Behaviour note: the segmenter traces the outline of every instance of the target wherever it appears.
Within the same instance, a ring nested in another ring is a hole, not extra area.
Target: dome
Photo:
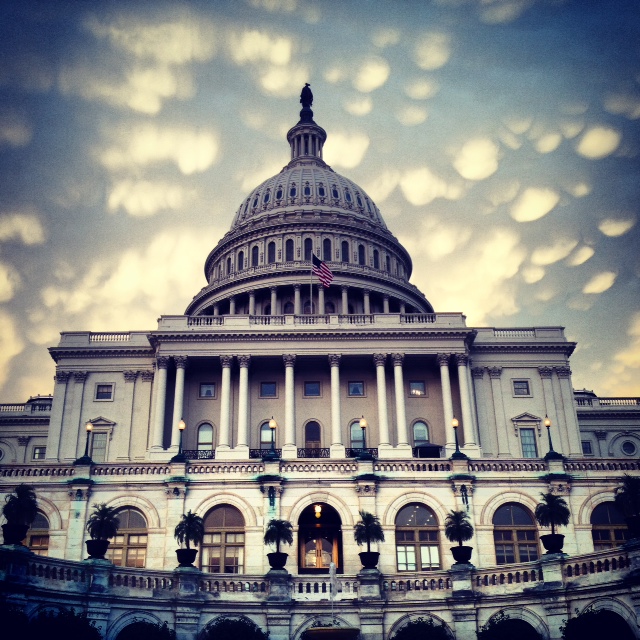
[[[337,173],[323,160],[322,153],[327,134],[314,120],[307,85],[299,122],[286,133],[292,156],[290,161],[281,171],[252,190],[237,209],[230,230],[210,253],[205,263],[205,273],[208,283],[194,298],[186,310],[187,315],[247,314],[252,315],[315,313],[316,302],[309,298],[306,312],[299,288],[305,285],[308,291],[313,254],[325,262],[335,277],[331,288],[319,298],[320,313],[365,314],[381,312],[432,312],[433,308],[419,290],[408,282],[413,267],[409,254],[387,228],[378,208],[366,192],[351,180]]]

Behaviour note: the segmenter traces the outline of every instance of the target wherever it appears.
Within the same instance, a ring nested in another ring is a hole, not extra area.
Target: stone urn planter
[[[88,554],[90,559],[105,559],[105,555],[109,546],[110,541],[107,539],[90,539],[85,542]]]
[[[176,550],[176,554],[179,565],[179,567],[193,567],[198,551],[197,549],[189,548],[181,548]]]
[[[375,569],[378,563],[380,554],[379,552],[360,552],[359,555],[363,568],[364,569]]]
[[[549,554],[556,553],[562,553],[564,538],[564,534],[549,534],[540,536],[540,539],[545,549]]]
[[[353,640],[359,636],[360,630],[353,627],[314,627],[307,629],[304,635],[305,640]]]
[[[283,552],[273,552],[267,554],[268,561],[271,569],[276,570],[282,570],[285,566],[288,558],[288,554]]]
[[[460,545],[449,548],[450,549],[455,561],[455,564],[469,564],[471,559],[473,547],[464,545]]]

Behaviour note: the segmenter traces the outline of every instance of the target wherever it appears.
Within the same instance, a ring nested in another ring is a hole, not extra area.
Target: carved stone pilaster
[[[553,368],[551,367],[538,367],[538,371],[541,378],[551,378],[553,373]]]
[[[169,357],[163,356],[159,356],[156,360],[156,365],[158,369],[167,369],[168,367],[169,361]]]
[[[556,367],[555,370],[559,378],[570,378],[572,373],[570,367],[566,366],[562,366],[564,367]]]
[[[402,366],[404,361],[404,354],[396,353],[391,355],[391,359],[392,357],[393,366]]]
[[[455,354],[456,361],[458,366],[462,365],[466,366],[469,362],[469,358],[467,354],[462,354],[459,353]]]
[[[230,368],[232,365],[232,360],[233,360],[232,356],[220,356],[220,360],[222,368]]]
[[[91,486],[86,486],[70,485],[68,489],[68,493],[69,497],[73,500],[80,501],[88,501],[91,493]]]
[[[134,371],[130,370],[128,371],[124,371],[123,373],[125,381],[126,382],[135,382],[136,379],[138,375],[138,371]]]
[[[187,363],[187,356],[174,356],[174,361],[176,368],[181,368],[186,369]]]
[[[141,377],[142,382],[152,382],[154,378],[154,372],[150,370],[144,370],[139,372]]]
[[[296,356],[293,354],[284,354],[283,356],[283,360],[285,367],[294,367],[295,365],[296,360]]]
[[[88,372],[84,371],[75,371],[77,372],[73,372],[73,377],[75,382],[78,383],[83,383],[87,380]]]
[[[18,442],[19,446],[23,447],[27,447],[30,437],[28,436],[19,436],[18,438]]]
[[[242,368],[249,368],[251,359],[251,355],[239,355],[237,357],[239,365]]]
[[[485,368],[481,367],[475,367],[471,369],[472,377],[478,379],[482,379],[484,376]]]
[[[488,371],[490,378],[497,379],[501,378],[502,368],[500,367],[489,367]]]
[[[376,367],[380,366],[384,366],[386,362],[386,354],[381,354],[377,353],[379,354],[373,354],[373,360]]]
[[[341,355],[337,354],[329,354],[328,357],[330,367],[339,367],[341,360]]]
[[[448,366],[450,358],[450,354],[444,353],[441,353],[437,354],[437,361],[439,366]]]
[[[67,383],[69,380],[71,376],[71,372],[67,371],[56,371],[55,376],[54,374],[54,379],[56,383]]]
[[[181,499],[186,495],[187,483],[186,481],[170,481],[165,482],[165,494],[171,499]]]
[[[605,431],[599,430],[594,432],[596,437],[598,440],[603,441],[607,439],[607,432]]]

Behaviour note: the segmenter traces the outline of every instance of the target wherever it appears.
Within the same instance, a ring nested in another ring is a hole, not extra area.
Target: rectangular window
[[[424,381],[409,381],[409,395],[413,397],[426,397],[426,385]]]
[[[513,392],[514,396],[531,396],[530,389],[530,385],[528,380],[513,380]]]
[[[45,459],[46,455],[46,446],[35,446],[33,449],[33,455],[32,459],[35,460],[41,460]]]
[[[215,383],[201,383],[199,387],[199,398],[215,398],[216,391],[216,387]]]
[[[321,386],[320,382],[313,381],[311,382],[304,382],[304,397],[321,397]]]
[[[413,545],[397,545],[397,563],[399,571],[415,571],[416,567],[415,546]]]
[[[581,443],[582,445],[582,449],[583,455],[588,456],[593,455],[592,444],[590,441],[584,441],[584,439]]]
[[[439,548],[437,545],[420,545],[421,567],[422,571],[440,569]]]
[[[349,381],[348,384],[348,395],[351,397],[363,397],[365,394],[364,382],[358,381]]]
[[[277,397],[277,382],[260,382],[260,398],[273,398]]]
[[[97,384],[95,392],[95,400],[102,401],[113,401],[113,392],[114,384]]]
[[[524,458],[537,458],[538,456],[535,432],[535,429],[529,428],[522,428],[520,431],[520,436],[522,448],[522,453]]]
[[[107,433],[103,432],[94,432],[92,434],[91,453],[91,457],[94,462],[105,462],[106,458],[107,440]]]

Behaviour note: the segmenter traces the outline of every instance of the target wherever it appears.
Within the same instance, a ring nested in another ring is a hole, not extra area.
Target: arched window
[[[429,429],[427,424],[423,421],[416,421],[413,425],[413,432],[414,446],[417,447],[423,446],[429,444]]]
[[[285,261],[290,262],[294,260],[294,243],[293,239],[287,239],[285,243]]]
[[[493,517],[495,550],[497,564],[518,563],[538,560],[539,555],[538,548],[538,532],[531,513],[521,505],[514,503],[508,503],[498,508]]]
[[[256,268],[259,264],[259,249],[257,245],[253,247],[252,246],[251,255],[251,266]]]
[[[241,251],[238,253],[237,260],[237,271],[240,271],[244,269],[244,253],[245,252]]]
[[[336,312],[335,304],[331,301],[327,301],[325,304],[325,314],[335,314]]]
[[[321,432],[319,423],[316,421],[309,421],[305,426],[305,447],[309,449],[316,449],[320,448],[321,444]]]
[[[339,199],[339,193],[336,185],[333,185],[332,190],[332,197],[335,199]]]
[[[314,301],[313,303],[308,300],[307,299],[304,303],[303,314],[310,315],[308,314],[315,315],[316,311],[316,305]]]
[[[38,512],[35,519],[31,525],[27,533],[27,537],[25,543],[27,548],[35,554],[42,556],[48,556],[49,536],[49,522],[45,515],[40,512]]]
[[[294,314],[294,305],[291,301],[287,301],[284,305],[283,310],[284,315],[290,315]]]
[[[379,269],[380,267],[379,251],[376,248],[373,253],[373,265],[375,269]]]
[[[325,188],[324,187],[322,183],[320,183],[318,189],[318,193],[320,197],[324,198],[326,194]]]
[[[260,449],[263,450],[270,449],[272,441],[272,430],[269,426],[269,421],[266,421],[261,424],[260,429]]]
[[[276,247],[275,242],[270,242],[268,243],[267,254],[267,260],[269,264],[271,264],[275,262],[276,258]]]
[[[402,508],[397,515],[395,523],[397,571],[428,571],[440,568],[440,559],[438,521],[432,510],[422,504],[411,504]]]
[[[208,512],[204,519],[204,525],[205,533],[201,547],[200,561],[202,570],[214,573],[242,573],[244,569],[244,518],[238,509],[229,505],[220,505]]]
[[[624,543],[629,538],[627,526],[623,515],[613,501],[599,504],[593,511],[591,515],[590,522],[592,526],[592,536],[594,547],[594,551],[598,551],[618,546]]]
[[[356,420],[351,423],[350,428],[350,435],[351,447],[355,449],[362,449],[364,444],[363,439],[363,430],[360,426],[360,421]]]
[[[364,245],[360,244],[358,247],[358,264],[363,266],[366,264],[365,253],[365,249]]]
[[[342,241],[341,246],[341,261],[347,263],[349,262],[349,243],[346,241]]]
[[[304,196],[310,196],[311,194],[311,190],[310,186],[308,182],[306,182],[304,187],[303,192]]]
[[[232,261],[231,257],[228,257],[226,263],[226,271],[227,275],[231,275],[232,271]]]
[[[197,447],[198,451],[209,451],[213,449],[213,426],[208,423],[204,423],[198,427],[198,434]]]
[[[390,273],[391,271],[391,262],[390,257],[388,254],[385,259],[385,261],[386,271]]]
[[[121,566],[141,568],[145,567],[147,544],[147,523],[141,512],[132,508],[123,508],[116,513],[120,524],[117,534],[112,540],[108,548],[107,557],[114,565]]]
[[[331,240],[327,238],[326,238],[323,241],[323,260],[326,261],[332,261]]]
[[[313,242],[311,238],[305,238],[304,243],[304,260],[306,260],[310,261],[311,259],[313,248]]]
[[[335,563],[338,574],[343,572],[342,544],[342,525],[340,517],[334,508],[325,503],[314,502],[304,509],[298,521],[298,569],[300,573],[309,573],[328,574],[331,562]]]
[[[278,186],[276,193],[276,200],[281,200],[283,196],[283,191],[281,186]]]

